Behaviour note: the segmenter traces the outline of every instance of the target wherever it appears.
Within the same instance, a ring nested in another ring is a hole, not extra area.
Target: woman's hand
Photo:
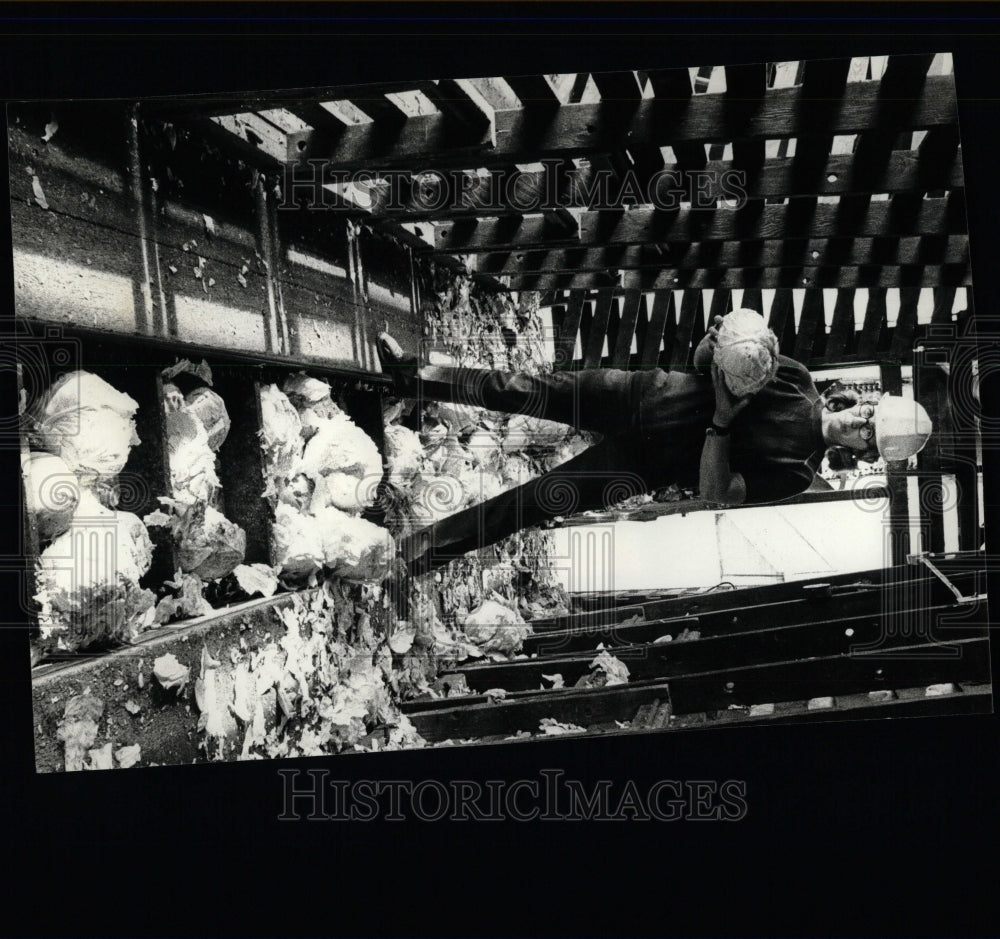
[[[715,393],[715,408],[713,423],[720,427],[729,427],[733,421],[748,404],[752,395],[740,397],[733,395],[726,384],[724,375],[718,365],[713,362],[712,367],[712,376]]]
[[[717,315],[713,319],[713,324],[708,330],[696,348],[693,357],[693,362],[695,366],[703,367],[711,364],[714,360],[714,355],[718,340],[718,331],[723,318]]]

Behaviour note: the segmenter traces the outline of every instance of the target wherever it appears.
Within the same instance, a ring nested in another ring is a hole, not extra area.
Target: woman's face
[[[865,403],[832,413],[827,423],[827,432],[832,443],[837,445],[844,446],[858,453],[863,453],[870,448],[874,435],[874,418],[875,406],[869,403]]]

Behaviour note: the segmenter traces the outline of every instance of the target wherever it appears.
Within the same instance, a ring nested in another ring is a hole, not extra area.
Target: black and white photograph
[[[0,79],[10,215],[0,229],[0,438],[5,518],[0,527],[0,840],[6,852],[3,936],[464,937],[977,937],[995,938],[999,728],[992,688],[998,557],[996,153],[1000,150],[1000,13],[994,4],[548,1],[91,3],[0,3]]]
[[[976,326],[954,58],[946,46],[936,53],[749,62],[590,72],[454,77],[176,98],[10,102],[7,115],[19,417],[6,436],[20,448],[25,611],[34,623],[23,661],[31,673],[35,770],[42,773],[488,745],[776,724],[992,713]]]

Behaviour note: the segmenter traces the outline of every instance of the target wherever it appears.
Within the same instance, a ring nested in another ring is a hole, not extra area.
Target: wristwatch
[[[713,421],[706,431],[710,435],[722,437],[730,435],[731,427],[722,427],[718,425]]]

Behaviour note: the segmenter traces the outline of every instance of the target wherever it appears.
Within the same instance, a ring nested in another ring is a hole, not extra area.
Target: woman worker
[[[604,439],[549,472],[441,520],[400,541],[400,551],[413,573],[432,569],[526,527],[560,516],[591,509],[603,510],[626,498],[674,484],[697,491],[701,499],[727,506],[775,503],[807,490],[826,452],[834,447],[839,467],[860,460],[903,460],[921,450],[932,430],[928,415],[918,403],[886,395],[876,404],[863,402],[851,391],[822,398],[804,365],[778,354],[773,333],[770,377],[756,393],[735,396],[715,358],[722,317],[717,317],[693,355],[694,369],[687,371],[592,369],[535,375],[478,369],[417,365],[386,332],[379,336],[377,350],[400,396],[462,403],[496,411],[525,414],[600,433]]]

